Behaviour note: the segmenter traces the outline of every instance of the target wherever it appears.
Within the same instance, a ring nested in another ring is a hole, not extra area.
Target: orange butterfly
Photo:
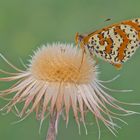
[[[119,23],[115,24],[113,24],[100,30],[98,30],[87,35],[80,35],[77,33],[75,37],[76,43],[78,46],[78,43],[83,50],[83,59],[87,49],[91,55],[96,55],[115,66],[117,68],[121,68],[123,63],[127,61],[136,51],[137,49],[140,45],[140,18],[135,18],[137,19],[123,21]]]

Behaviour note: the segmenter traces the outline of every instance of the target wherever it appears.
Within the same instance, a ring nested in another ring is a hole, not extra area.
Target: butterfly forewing
[[[94,54],[94,53],[98,56],[109,62],[117,67],[121,67],[122,63],[123,63],[129,59],[135,52],[138,47],[139,47],[140,43],[140,20],[138,17],[137,19],[124,21],[118,24],[115,24],[102,29],[90,34],[87,36],[88,40],[87,46],[90,52]]]

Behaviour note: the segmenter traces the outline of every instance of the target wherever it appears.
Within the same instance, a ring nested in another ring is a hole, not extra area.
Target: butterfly
[[[76,33],[75,40],[77,45],[79,45],[83,50],[83,57],[84,59],[84,55],[87,51],[87,49],[92,57],[94,55],[99,57],[113,65],[118,69],[122,67],[123,63],[130,59],[132,55],[136,52],[137,48],[139,48],[140,44],[140,18],[135,18],[135,19],[123,21],[122,22],[110,25],[102,29],[98,30],[86,35],[81,35],[78,33]]]

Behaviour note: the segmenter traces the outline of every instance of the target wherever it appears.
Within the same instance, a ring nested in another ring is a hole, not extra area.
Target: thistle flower
[[[83,124],[87,133],[85,118],[88,110],[93,113],[99,129],[100,131],[100,128],[98,120],[102,121],[109,130],[115,135],[117,124],[116,125],[113,120],[116,119],[123,122],[124,121],[117,117],[119,115],[130,115],[136,112],[127,110],[119,106],[121,102],[117,100],[105,92],[105,89],[109,89],[102,85],[102,81],[98,79],[98,67],[95,63],[95,60],[90,58],[89,55],[85,56],[83,63],[81,64],[82,55],[82,51],[78,49],[71,44],[63,44],[57,43],[50,45],[48,44],[37,50],[32,57],[29,64],[25,70],[21,70],[13,65],[1,55],[1,57],[17,72],[12,73],[2,70],[0,72],[10,76],[6,77],[0,78],[0,81],[7,81],[5,82],[17,81],[14,85],[8,89],[1,91],[1,97],[5,98],[9,95],[13,94],[12,98],[7,105],[2,108],[3,110],[6,109],[9,113],[12,109],[16,108],[17,112],[19,116],[25,118],[34,111],[36,112],[37,119],[43,121],[48,112],[51,116],[56,116],[55,123],[55,127],[57,132],[57,125],[58,119],[62,112],[64,112],[66,120],[66,124],[68,124],[69,118],[69,114],[70,108],[72,108],[75,119],[80,131],[80,122],[82,121]],[[24,103],[23,107],[20,112],[16,107],[18,103],[23,103]],[[122,112],[121,114],[117,114],[108,108],[111,107]]]

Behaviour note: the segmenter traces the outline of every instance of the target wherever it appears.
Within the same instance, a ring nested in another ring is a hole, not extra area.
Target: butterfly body
[[[124,62],[126,62],[136,51],[138,47],[139,49],[140,43],[140,18],[136,18],[138,19],[129,20],[121,22],[117,24],[114,24],[100,30],[98,30],[85,36],[79,35],[77,33],[76,38],[77,42],[80,42],[80,46],[89,50],[90,54],[94,54],[107,61],[113,65],[118,68],[120,68]]]

